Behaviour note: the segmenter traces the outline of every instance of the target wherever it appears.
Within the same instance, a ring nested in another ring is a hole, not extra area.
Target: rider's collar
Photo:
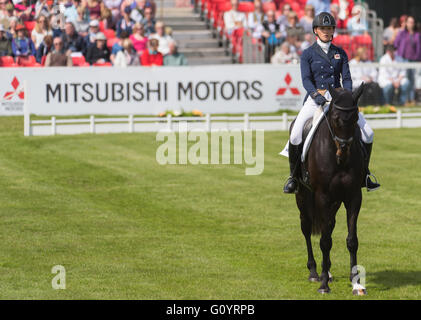
[[[327,42],[325,42],[321,41],[318,37],[317,40],[317,44],[321,47],[323,51],[327,54],[331,44],[331,41]]]

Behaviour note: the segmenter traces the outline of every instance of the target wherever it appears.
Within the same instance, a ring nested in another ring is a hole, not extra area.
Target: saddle
[[[314,114],[312,119],[308,119],[305,124],[303,129],[302,136],[302,141],[304,141],[302,153],[301,158],[301,162],[304,163],[306,159],[307,153],[311,144],[314,135],[319,125],[324,117],[321,108],[318,108]],[[283,150],[279,154],[288,158],[289,156],[288,150],[289,142],[288,140]],[[323,110],[324,113],[327,114],[329,106],[326,106]],[[295,120],[291,123],[291,127],[295,124]]]

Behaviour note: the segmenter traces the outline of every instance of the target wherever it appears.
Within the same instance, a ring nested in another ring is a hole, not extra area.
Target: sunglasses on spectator
[[[64,42],[59,41],[61,42],[54,42],[54,45],[60,45]]]

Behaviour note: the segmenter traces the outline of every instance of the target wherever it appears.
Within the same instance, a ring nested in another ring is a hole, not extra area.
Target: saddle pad
[[[330,106],[326,106],[323,111],[323,113],[320,112],[318,116],[315,120],[313,118],[313,125],[308,135],[307,136],[303,146],[303,149],[301,157],[301,161],[305,163],[306,156],[312,141],[315,132],[318,127],[324,116],[327,112]],[[284,148],[279,154],[288,158],[289,156],[288,150],[289,142],[288,140]]]

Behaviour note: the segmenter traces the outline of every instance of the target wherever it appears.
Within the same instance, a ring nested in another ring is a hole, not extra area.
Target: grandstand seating
[[[17,61],[18,66],[25,67],[41,67],[41,64],[36,62],[35,57],[33,56],[28,56],[26,57],[19,57],[16,59]]]
[[[14,61],[13,57],[9,56],[3,56],[1,57],[0,58],[0,66],[3,67],[19,67],[19,65]]]
[[[240,29],[230,35],[226,32],[223,18],[225,12],[231,10],[231,5],[230,0],[195,0],[202,17],[206,20],[207,26],[213,30],[213,35],[217,35],[220,44],[224,45],[227,54],[231,55],[234,61],[242,62],[243,58],[243,34],[249,31]],[[374,47],[372,38],[368,35],[356,36],[352,36],[345,34],[340,34],[334,40],[334,44],[343,47],[351,60],[358,47],[366,47],[369,51],[370,58],[373,59],[374,55]],[[289,4],[300,19],[304,14],[304,10],[307,0],[272,0],[263,3],[263,11],[267,13],[270,10],[275,11],[277,17],[282,14],[282,9],[285,4]],[[0,66],[6,67],[17,66],[43,66],[45,62],[45,56],[40,65],[36,62],[34,57],[20,58],[13,62],[13,57],[2,57],[0,60]],[[120,40],[116,36],[116,31],[107,27],[104,21],[99,21],[99,30],[103,32],[107,39],[107,46],[110,50],[114,44]],[[248,15],[254,11],[254,2],[239,2],[238,10]],[[73,57],[73,66],[89,66],[84,57]],[[36,21],[24,21],[29,37],[36,24]],[[257,47],[259,52],[262,51],[262,42],[252,38],[252,45]]]
[[[113,38],[117,37],[116,36],[115,30],[111,29],[104,29],[104,31],[103,32],[107,39]]]
[[[76,56],[72,57],[72,60],[73,66],[82,67],[86,66],[90,66],[91,65],[87,62],[86,61],[84,56],[82,55],[80,56]]]

